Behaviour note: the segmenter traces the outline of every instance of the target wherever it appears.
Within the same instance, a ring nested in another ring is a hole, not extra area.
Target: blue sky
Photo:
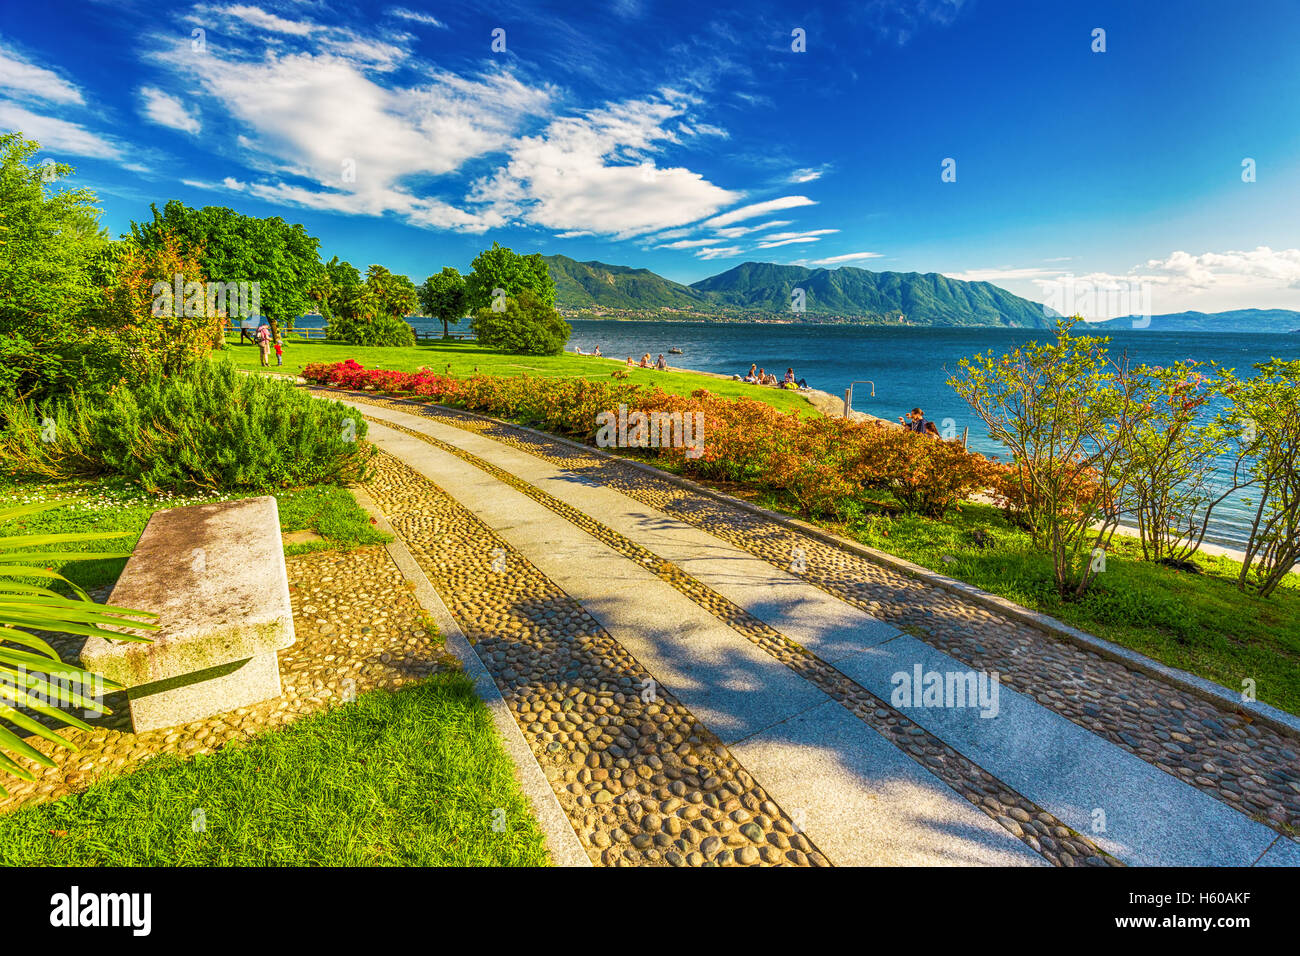
[[[375,261],[419,280],[447,264],[462,268],[493,239],[515,248],[641,266],[686,283],[750,260],[927,272],[991,281],[1039,301],[1060,277],[1148,283],[1154,312],[1300,305],[1300,3],[1288,0],[1075,3],[1064,0],[863,0],[842,4],[605,2],[347,3],[308,0],[45,2],[6,5],[0,19],[0,126],[43,142],[44,155],[78,167],[77,183],[97,190],[114,234],[168,198],[300,221],[334,253],[363,268]],[[944,160],[955,160],[956,181],[941,181]],[[1247,159],[1254,161],[1254,182],[1242,181]]]

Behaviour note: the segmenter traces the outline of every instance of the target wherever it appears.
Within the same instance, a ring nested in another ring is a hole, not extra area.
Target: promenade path
[[[362,410],[381,456],[368,490],[489,671],[591,861],[611,865],[793,864],[800,865],[1300,865],[1300,742],[1215,703],[759,514],[658,477],[603,454],[435,406],[315,388]],[[900,676],[932,673],[997,679],[997,703],[968,701],[893,700]]]

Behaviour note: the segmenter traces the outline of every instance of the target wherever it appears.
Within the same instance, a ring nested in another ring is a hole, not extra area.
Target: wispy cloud
[[[715,228],[731,224],[782,210],[815,204],[814,200],[804,196],[788,196],[752,204],[735,209],[712,218],[701,224],[707,228]]]
[[[0,44],[0,89],[11,95],[16,95],[22,98],[60,104],[85,104],[84,96],[78,87],[55,72],[32,62],[13,49]]]
[[[807,243],[820,241],[822,236],[839,232],[839,229],[823,229],[798,232],[775,233],[764,237],[758,244],[757,249],[769,249],[791,244]]]
[[[430,14],[410,10],[405,8],[397,7],[387,11],[390,16],[442,29],[447,29],[447,25]]]
[[[881,258],[883,254],[869,251],[862,251],[814,260],[810,264],[825,267],[834,266],[852,262]]]
[[[39,142],[44,149],[66,152],[70,155],[110,159],[119,159],[123,154],[122,148],[107,138],[89,130],[79,124],[53,117],[39,115],[10,102],[0,101],[0,129],[21,130],[26,137]]]
[[[142,99],[141,110],[143,114],[150,122],[193,134],[200,133],[201,123],[198,116],[189,112],[179,98],[154,87],[144,87],[139,92]]]

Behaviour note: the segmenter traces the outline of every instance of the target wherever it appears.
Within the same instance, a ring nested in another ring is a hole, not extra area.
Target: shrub
[[[500,312],[490,307],[478,309],[472,321],[472,328],[479,342],[491,348],[506,352],[545,355],[556,355],[562,352],[572,330],[554,308],[531,292],[523,291],[515,298],[504,299],[505,306]]]
[[[344,363],[309,365],[302,374],[307,380],[347,389],[412,394],[445,404],[504,417],[593,444],[599,414],[623,406],[646,413],[699,414],[703,423],[703,453],[694,457],[685,446],[645,450],[697,477],[747,484],[786,494],[805,516],[844,515],[867,490],[889,491],[905,510],[938,517],[977,490],[995,485],[1005,468],[956,444],[877,424],[835,419],[803,419],[751,398],[721,399],[701,389],[686,397],[637,384],[577,379],[542,379],[526,376],[500,377],[477,375],[460,380],[423,370],[413,373],[368,369],[350,359]]]
[[[336,316],[328,323],[328,337],[354,345],[369,347],[403,347],[415,345],[415,339],[410,325],[400,317],[382,315]]]
[[[0,407],[0,457],[8,474],[60,478],[115,472],[140,483],[150,490],[261,490],[363,480],[375,450],[361,442],[367,427],[360,414],[336,402],[320,401],[281,380],[238,374],[230,364],[212,362],[171,377],[151,376],[136,390],[118,389],[105,397],[81,394],[39,407],[15,403]]]

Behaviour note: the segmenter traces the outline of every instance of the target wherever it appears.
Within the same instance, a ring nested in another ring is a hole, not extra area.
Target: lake
[[[653,360],[662,352],[672,365],[703,371],[744,375],[752,362],[782,378],[788,366],[813,387],[841,396],[852,380],[873,380],[876,395],[871,396],[871,385],[855,385],[853,408],[892,420],[918,405],[941,428],[952,427],[959,436],[968,426],[971,449],[1005,457],[1004,451],[945,382],[961,358],[989,349],[999,352],[1051,334],[1042,330],[770,325],[691,322],[639,322],[576,320],[568,347],[589,352],[598,345],[605,357],[636,357],[650,351]],[[1134,363],[1167,364],[1182,360],[1212,361],[1248,376],[1253,364],[1273,357],[1290,360],[1300,357],[1300,335],[1130,330],[1110,333],[1113,352],[1127,351]],[[1246,539],[1245,510],[1231,499],[1217,509],[1206,540],[1237,546]],[[681,347],[683,355],[666,355],[670,347]]]

